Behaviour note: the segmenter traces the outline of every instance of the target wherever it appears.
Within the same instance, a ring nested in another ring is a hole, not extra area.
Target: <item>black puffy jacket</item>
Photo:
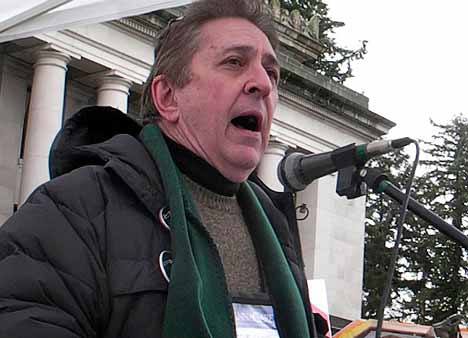
[[[167,293],[167,284],[159,269],[158,260],[161,251],[170,249],[170,234],[159,224],[157,213],[165,204],[165,197],[155,164],[138,138],[140,126],[113,108],[92,107],[82,110],[69,120],[56,139],[52,148],[50,165],[52,180],[39,187],[19,210],[0,229],[0,338],[33,337],[38,338],[105,337],[160,338]],[[274,202],[256,185],[256,191],[276,231],[303,295],[304,306],[310,308],[293,207],[290,196],[272,193]],[[319,333],[326,329],[323,321],[316,318]],[[311,329],[315,326],[311,316],[309,322]]]

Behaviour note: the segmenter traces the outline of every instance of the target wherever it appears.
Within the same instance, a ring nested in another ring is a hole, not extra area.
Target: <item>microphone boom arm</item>
[[[445,221],[439,216],[427,209],[421,204],[412,198],[409,198],[408,209],[424,220],[430,223],[441,232],[453,240],[461,245],[466,249],[468,249],[468,237],[459,229]],[[382,174],[378,169],[372,168],[366,168],[361,170],[360,177],[370,188],[376,192],[382,192],[401,204],[404,199],[404,193],[389,181],[386,175]]]

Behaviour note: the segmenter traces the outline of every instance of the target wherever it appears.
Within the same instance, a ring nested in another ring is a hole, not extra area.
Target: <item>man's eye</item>
[[[242,66],[242,61],[238,58],[231,58],[227,59],[226,63],[230,65],[237,66]]]

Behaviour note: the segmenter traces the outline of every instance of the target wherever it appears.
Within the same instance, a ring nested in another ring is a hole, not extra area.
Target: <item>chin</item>
[[[258,150],[254,150],[250,147],[243,147],[240,149],[238,149],[234,152],[227,153],[222,162],[218,162],[219,166],[218,169],[224,177],[233,182],[238,183],[244,182],[257,167],[259,165],[261,158],[261,154]]]
[[[236,183],[241,183],[247,180],[248,178],[251,174],[256,168],[258,164],[258,161],[253,161],[251,162],[237,162],[235,167],[232,167],[227,170],[226,169],[224,173],[222,173],[224,177],[225,177],[229,180]],[[244,165],[240,166],[239,167],[239,163],[241,163]]]
[[[253,171],[252,169],[251,171],[247,172],[242,172],[238,171],[233,173],[231,173],[224,174],[222,175],[230,181],[236,183],[240,183],[245,182]]]

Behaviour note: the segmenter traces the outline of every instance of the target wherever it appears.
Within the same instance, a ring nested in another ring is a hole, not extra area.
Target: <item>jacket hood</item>
[[[51,179],[59,176],[85,165],[92,165],[103,164],[108,157],[104,148],[99,150],[93,151],[91,145],[95,145],[104,143],[119,134],[127,134],[137,138],[142,127],[134,120],[119,110],[111,107],[99,107],[95,106],[85,108],[79,111],[66,121],[64,125],[55,138],[49,154],[49,170]]]

